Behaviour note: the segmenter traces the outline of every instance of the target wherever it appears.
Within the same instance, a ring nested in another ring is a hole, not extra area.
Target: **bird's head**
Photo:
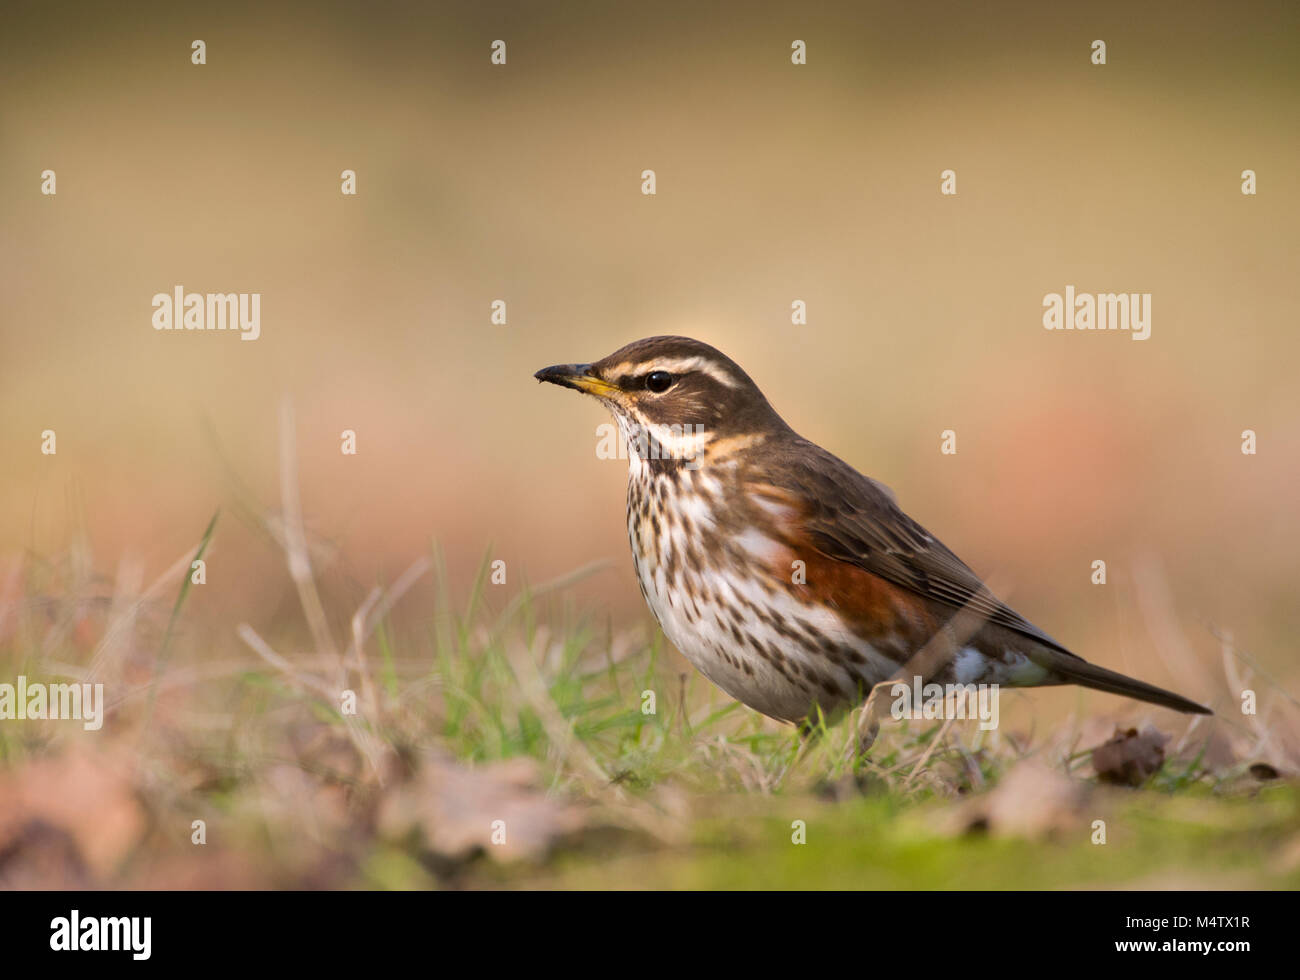
[[[706,343],[680,336],[657,336],[633,342],[594,363],[557,365],[535,372],[536,379],[591,394],[612,411],[626,438],[651,440],[673,455],[688,458],[703,451],[711,443],[734,437],[764,437],[775,431],[786,431],[785,425],[754,382],[736,363]]]

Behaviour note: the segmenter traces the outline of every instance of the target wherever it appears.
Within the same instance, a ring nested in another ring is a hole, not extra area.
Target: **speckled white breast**
[[[831,610],[802,602],[786,584],[773,576],[772,561],[779,545],[754,528],[735,529],[718,520],[725,487],[732,484],[727,466],[678,467],[659,472],[643,461],[632,458],[629,469],[628,530],[638,580],[645,599],[669,639],[700,672],[729,695],[770,716],[794,721],[805,717],[816,703],[827,713],[857,700],[871,685],[889,676],[897,666],[845,629]],[[825,651],[826,643],[843,645],[859,652],[859,664],[849,664]]]

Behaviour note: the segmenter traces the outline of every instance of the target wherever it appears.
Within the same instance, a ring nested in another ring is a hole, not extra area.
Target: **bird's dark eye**
[[[663,371],[653,371],[646,375],[644,381],[646,389],[654,393],[663,393],[671,387],[675,379],[669,372]]]

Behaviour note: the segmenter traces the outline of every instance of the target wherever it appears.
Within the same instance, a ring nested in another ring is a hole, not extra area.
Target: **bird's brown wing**
[[[983,616],[985,620],[1029,639],[1022,652],[1049,673],[1039,684],[1074,683],[1190,713],[1213,714],[1210,709],[1173,692],[1090,663],[1077,656],[990,594],[977,575],[931,534],[901,511],[889,490],[813,444],[796,437],[764,448],[763,483],[781,506],[791,509],[801,540],[832,561],[848,563],[932,603],[955,611],[964,608]],[[761,496],[765,491],[751,485],[751,492]]]
[[[763,448],[763,482],[790,494],[789,500],[798,501],[803,511],[799,524],[817,551],[834,560],[850,563],[928,600],[956,610],[966,608],[985,617],[987,621],[1009,629],[1074,659],[1078,657],[991,594],[976,574],[947,547],[902,511],[890,490],[809,441],[797,438]]]

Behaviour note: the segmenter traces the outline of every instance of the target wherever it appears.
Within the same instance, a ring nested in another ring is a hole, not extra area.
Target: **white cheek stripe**
[[[632,446],[643,441],[641,433],[648,433],[657,443],[664,457],[689,461],[701,456],[705,448],[713,438],[713,434],[707,431],[697,431],[692,427],[684,428],[648,422],[637,412],[635,420],[624,412],[615,412],[614,416],[619,428],[624,450],[630,461],[630,470],[638,471],[639,454],[632,451]]]

